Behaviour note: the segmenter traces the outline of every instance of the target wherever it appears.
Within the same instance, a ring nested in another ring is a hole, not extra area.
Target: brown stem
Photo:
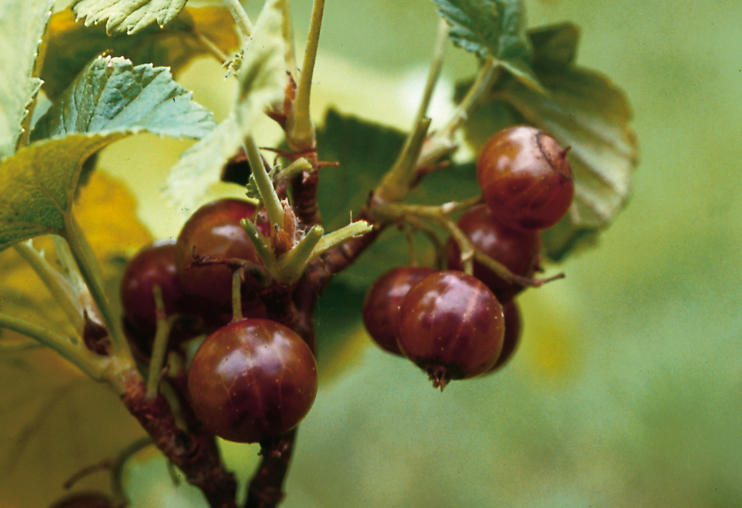
[[[155,444],[172,463],[184,472],[189,482],[201,490],[212,508],[236,508],[235,496],[237,483],[233,475],[224,469],[213,436],[189,433],[179,428],[166,400],[162,395],[152,398],[147,398],[147,388],[141,376],[134,372],[126,380],[126,391],[122,398],[124,404],[152,438]]]
[[[319,182],[319,171],[315,169],[313,172],[303,172],[292,179],[291,183],[293,202],[293,207],[297,217],[302,224],[311,227],[317,224],[321,224],[321,216],[316,199]]]
[[[262,460],[258,470],[250,482],[247,501],[244,508],[272,508],[278,505],[283,498],[282,484],[289,467],[297,429],[293,429],[272,442],[262,444]]]

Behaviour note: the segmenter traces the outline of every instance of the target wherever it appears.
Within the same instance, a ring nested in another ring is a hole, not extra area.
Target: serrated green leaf
[[[174,19],[185,5],[187,0],[79,0],[72,7],[78,20],[84,18],[86,26],[106,21],[106,31],[110,34],[122,33],[133,34],[143,29],[155,21],[161,28]]]
[[[482,57],[496,58],[497,62],[525,84],[542,93],[542,87],[529,65],[532,51],[529,41],[525,34],[525,14],[522,0],[435,0],[441,15],[451,26],[450,37],[455,44]]]
[[[529,33],[535,48],[534,70],[548,91],[547,95],[536,93],[514,80],[506,78],[494,86],[488,104],[506,104],[518,121],[544,129],[556,137],[562,145],[571,147],[569,154],[575,180],[575,200],[567,216],[559,224],[542,234],[546,255],[555,260],[561,259],[575,248],[593,241],[596,234],[611,223],[628,199],[632,173],[638,161],[638,154],[635,136],[629,125],[632,115],[631,109],[625,96],[609,79],[595,72],[573,65],[579,31],[573,25],[566,24],[535,30]],[[478,132],[491,134],[501,127],[488,121],[486,109],[474,113],[472,120]],[[470,130],[467,134],[470,139],[482,137]]]
[[[243,58],[237,76],[239,84],[234,108],[235,117],[243,133],[249,133],[255,118],[265,114],[266,110],[274,104],[283,101],[286,82],[286,68],[283,31],[285,9],[282,7],[286,0],[269,0],[263,7],[254,28],[252,39],[245,45]]]
[[[35,75],[36,59],[40,42],[50,15],[53,4],[53,0],[8,0],[0,3],[0,45],[3,49],[0,53],[0,125],[0,159],[13,155],[22,132],[22,123],[27,114],[27,109],[39,90],[41,82]]]
[[[171,170],[162,192],[180,208],[191,209],[209,189],[220,181],[222,169],[229,159],[237,153],[244,140],[244,135],[249,134],[256,118],[264,116],[267,108],[277,101],[283,100],[286,77],[282,32],[284,10],[282,6],[285,0],[271,0],[264,5],[253,31],[253,38],[244,46],[244,57],[238,75],[238,87],[231,113],[211,134],[185,152],[179,161]]]
[[[45,61],[41,76],[44,81],[43,89],[51,99],[58,97],[93,58],[105,52],[129,58],[136,65],[150,62],[154,66],[169,66],[175,76],[194,58],[211,53],[204,40],[206,40],[227,56],[238,49],[239,43],[232,16],[224,6],[194,8],[188,5],[175,19],[164,28],[152,25],[132,35],[121,34],[108,36],[103,26],[85,27],[83,23],[77,23],[71,10],[65,10],[54,14],[49,22],[48,39]]]
[[[201,138],[213,129],[216,124],[209,111],[192,101],[192,93],[184,89],[172,79],[169,69],[145,64],[134,67],[130,61],[123,58],[106,57],[93,60],[53,107],[39,120],[32,134],[33,140],[79,132],[132,131],[146,130],[152,133],[174,137]]]
[[[144,131],[177,137],[204,135],[213,124],[209,113],[197,104],[190,102],[190,94],[174,82],[166,69],[145,65],[134,67],[125,58],[97,58],[53,107],[38,122],[32,137],[38,140],[0,163],[0,250],[16,242],[42,234],[52,233],[64,236],[82,165],[89,156],[111,143],[131,134]]]

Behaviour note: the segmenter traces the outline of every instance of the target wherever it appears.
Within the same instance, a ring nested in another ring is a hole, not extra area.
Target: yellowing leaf
[[[133,34],[155,22],[162,27],[171,21],[180,11],[184,6],[187,0],[79,0],[72,6],[73,10],[79,19],[85,18],[86,26],[106,21],[106,33],[122,33]]]
[[[7,0],[0,3],[0,72],[0,148],[0,159],[12,155],[22,131],[22,123],[27,114],[27,108],[38,92],[41,82],[35,75],[36,59],[41,38],[49,18],[53,0]]]
[[[102,53],[107,52],[112,55],[128,57],[135,65],[149,63],[155,66],[168,66],[176,76],[193,58],[212,53],[211,45],[227,56],[240,47],[232,16],[224,6],[215,6],[196,8],[188,6],[170,23],[164,28],[150,26],[133,35],[120,34],[108,36],[102,26],[85,27],[83,23],[77,22],[71,10],[65,10],[54,14],[50,20],[46,56],[41,76],[44,82],[43,89],[49,97],[54,98],[60,95],[91,60]]]
[[[46,506],[64,494],[62,483],[82,468],[114,456],[143,432],[112,391],[105,385],[90,380],[51,350],[45,349],[13,354],[3,353],[0,347],[0,479],[0,498],[3,504],[20,508]],[[152,240],[135,215],[135,201],[127,189],[98,170],[93,173],[76,207],[76,214],[101,263],[102,271],[108,287],[114,286],[123,268],[117,257]],[[0,253],[0,311],[58,331],[74,332],[61,309],[27,263],[11,248]],[[85,487],[107,490],[110,483],[104,472],[84,481]],[[34,247],[45,250],[50,263],[54,264],[53,247],[47,236],[34,241]],[[0,329],[0,342],[15,339],[17,334]]]
[[[36,508],[46,506],[64,494],[63,483],[71,476],[83,468],[114,457],[129,443],[144,434],[136,420],[130,416],[116,394],[104,384],[96,383],[75,370],[51,350],[44,349],[15,355],[0,354],[0,414],[0,497],[4,506],[19,508]],[[111,482],[105,473],[99,473],[83,482],[87,487],[107,490]]]

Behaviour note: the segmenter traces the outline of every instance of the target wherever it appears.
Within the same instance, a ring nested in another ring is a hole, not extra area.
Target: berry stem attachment
[[[286,132],[288,145],[295,151],[300,152],[314,150],[316,146],[316,134],[315,127],[311,119],[310,110],[311,87],[322,22],[325,0],[314,0],[308,37],[300,79],[296,94],[296,98],[292,110],[289,115]]]
[[[504,280],[526,287],[537,287],[554,280],[564,278],[564,274],[560,273],[553,277],[540,279],[532,279],[513,274],[507,267],[474,248],[473,244],[466,235],[448,215],[477,204],[481,198],[476,197],[462,202],[450,202],[440,206],[432,206],[405,204],[380,204],[373,208],[372,212],[377,219],[385,223],[390,223],[401,220],[406,222],[410,218],[429,222],[447,231],[458,245],[461,253],[461,260],[465,273],[471,275],[473,271],[473,260],[475,259],[486,266]]]
[[[239,31],[245,39],[250,39],[253,28],[252,25],[244,9],[238,0],[223,0],[225,5],[232,15],[234,19]]]
[[[238,269],[233,272],[232,279],[232,309],[233,313],[232,322],[243,320],[241,291],[244,274],[243,269]]]
[[[152,353],[148,373],[146,397],[150,399],[157,397],[170,333],[174,322],[178,319],[178,315],[169,317],[166,315],[162,293],[160,286],[154,283],[152,290],[155,304],[156,324],[156,331],[152,349]]]
[[[52,267],[43,254],[33,247],[33,240],[26,242],[21,242],[14,245],[16,251],[32,268],[43,282],[60,305],[76,331],[80,332],[83,330],[85,323],[82,306],[79,298],[76,297],[75,290],[67,279],[58,271]]]
[[[284,211],[271,179],[266,170],[264,165],[257,145],[252,135],[248,134],[245,138],[244,147],[260,196],[268,214],[272,231],[277,226],[282,228],[284,220]]]
[[[79,345],[74,344],[70,339],[40,326],[0,313],[0,328],[6,328],[31,338],[52,349],[79,368],[92,379],[99,381],[104,379],[106,370],[109,363],[109,359],[96,354]]]

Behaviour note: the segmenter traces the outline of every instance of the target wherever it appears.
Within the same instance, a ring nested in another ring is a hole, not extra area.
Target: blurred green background
[[[739,262],[742,252],[742,170],[742,142],[742,1],[655,0],[651,1],[533,0],[526,2],[530,27],[572,20],[583,30],[577,63],[606,74],[627,93],[633,107],[641,157],[629,206],[601,237],[598,248],[582,252],[560,266],[567,278],[521,296],[525,332],[520,350],[509,366],[496,376],[451,384],[443,394],[433,391],[421,371],[370,346],[351,359],[349,369],[322,386],[313,410],[302,425],[287,488],[285,508],[378,507],[742,507],[742,292]],[[430,0],[327,0],[314,92],[316,119],[328,105],[402,128],[411,123],[436,31],[437,16]],[[167,171],[187,143],[141,137],[116,144],[102,157],[102,166],[131,184],[140,199],[139,213],[158,238],[176,234],[185,216],[169,208],[158,193]],[[195,63],[179,80],[195,91],[196,99],[223,117],[231,101],[231,87],[216,64],[205,61]],[[454,82],[474,74],[475,62],[469,54],[450,48],[433,115],[443,121]],[[305,37],[311,1],[296,0],[293,9],[298,38]],[[258,142],[268,145],[277,133],[267,126]],[[246,3],[254,15],[263,2]],[[358,315],[358,307],[336,310]]]

